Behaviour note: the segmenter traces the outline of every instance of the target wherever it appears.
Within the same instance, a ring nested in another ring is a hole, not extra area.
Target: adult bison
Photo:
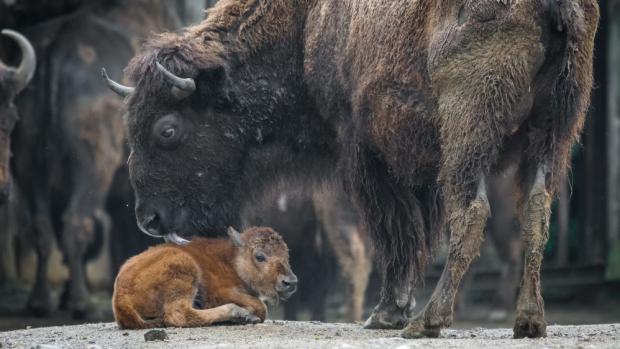
[[[36,58],[34,50],[29,41],[22,35],[12,30],[5,29],[0,33],[14,40],[20,48],[22,57],[18,67],[11,67],[7,66],[0,60],[0,202],[4,202],[8,196],[10,180],[9,162],[10,158],[10,144],[11,134],[18,119],[17,109],[13,103],[14,99],[26,86],[33,77],[36,65]]]
[[[97,73],[102,65],[112,66],[119,70],[135,52],[140,39],[155,31],[179,28],[182,23],[178,12],[181,2],[142,0],[138,1],[95,1],[68,15],[27,28],[42,62],[33,82],[34,87],[22,94],[19,102],[21,118],[13,135],[13,146],[12,174],[23,199],[24,210],[29,226],[20,228],[30,236],[38,257],[36,279],[27,306],[30,311],[39,315],[47,315],[53,308],[47,277],[48,262],[53,242],[57,236],[69,271],[65,304],[76,318],[99,318],[96,309],[90,300],[84,260],[89,246],[97,236],[108,239],[111,219],[105,209],[106,198],[116,172],[125,159],[123,120],[109,116],[117,113],[122,104],[98,79]]]
[[[569,150],[582,129],[592,83],[592,50],[599,13],[595,0],[554,1],[550,0],[417,0],[373,1],[295,0],[222,0],[209,12],[207,20],[180,35],[168,34],[154,39],[130,64],[127,71],[136,88],[109,83],[129,100],[128,133],[132,154],[129,161],[130,176],[137,196],[136,213],[141,228],[150,235],[174,237],[202,231],[219,232],[238,221],[241,207],[274,181],[299,178],[324,179],[340,175],[346,183],[377,248],[385,276],[380,301],[365,325],[369,328],[405,327],[404,337],[435,336],[452,322],[453,304],[459,281],[478,252],[489,210],[485,180],[510,164],[517,164],[522,233],[526,246],[525,268],[514,330],[515,337],[544,337],[546,330],[540,286],[540,265],[547,236],[551,199],[569,164]],[[415,281],[420,279],[435,240],[445,225],[451,231],[449,255],[441,278],[428,304],[420,314],[410,319]]]
[[[17,109],[14,103],[14,99],[26,86],[33,77],[36,65],[36,59],[34,49],[28,40],[22,35],[12,30],[4,29],[1,33],[15,41],[21,50],[21,61],[17,67],[6,66],[0,59],[0,220],[6,222],[12,214],[8,200],[11,189],[11,178],[9,166],[10,158],[11,135],[19,117]],[[10,243],[12,236],[5,225],[0,232],[0,283],[15,277],[14,255]]]

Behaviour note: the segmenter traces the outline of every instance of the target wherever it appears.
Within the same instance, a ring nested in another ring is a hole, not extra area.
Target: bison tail
[[[539,158],[553,156],[555,170],[560,171],[568,167],[569,150],[573,142],[577,142],[585,121],[585,117],[590,100],[590,95],[593,84],[593,62],[594,40],[600,14],[596,0],[577,0],[573,1],[559,0],[545,0],[547,13],[551,25],[545,65],[555,67],[552,71],[558,71],[553,84],[550,101],[547,114],[551,116],[553,139],[557,140],[554,148],[547,149],[556,155],[540,152]],[[554,175],[552,179],[552,186],[557,188],[561,176]],[[557,159],[558,148],[564,154]]]
[[[592,71],[594,44],[594,37],[598,25],[599,9],[595,0],[568,1],[548,0],[547,8],[555,33],[554,37],[561,37],[560,41],[563,46],[556,58],[553,54],[547,58],[560,68],[554,87],[555,103],[556,111],[561,114],[558,120],[563,128],[571,128],[573,124],[573,119],[586,112],[593,82]]]

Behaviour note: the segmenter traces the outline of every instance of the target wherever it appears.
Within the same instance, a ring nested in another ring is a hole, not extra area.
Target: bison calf
[[[223,322],[254,323],[264,321],[267,311],[265,303],[276,303],[281,299],[288,299],[296,290],[297,278],[289,266],[288,248],[280,235],[270,228],[250,228],[242,234],[229,227],[228,232],[230,239],[212,238],[197,238],[187,245],[166,244],[154,247],[128,260],[121,268],[115,283],[113,299],[113,308],[116,320],[120,327],[134,329],[170,326],[177,327],[198,327]]]

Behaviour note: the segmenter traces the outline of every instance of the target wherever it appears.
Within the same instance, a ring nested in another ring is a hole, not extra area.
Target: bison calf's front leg
[[[265,304],[259,299],[246,294],[240,294],[242,293],[230,295],[228,302],[236,304],[239,307],[247,311],[249,315],[244,321],[239,321],[237,322],[250,323],[255,323],[262,322],[266,319],[267,315],[267,308]]]
[[[539,167],[534,184],[524,205],[522,215],[522,235],[525,246],[525,265],[522,283],[517,303],[516,318],[514,328],[514,338],[521,338],[528,337],[533,338],[546,336],[546,324],[544,318],[544,302],[541,294],[540,275],[540,270],[543,257],[544,248],[548,238],[549,222],[551,211],[552,196],[547,192],[545,184],[545,175],[543,170]]]

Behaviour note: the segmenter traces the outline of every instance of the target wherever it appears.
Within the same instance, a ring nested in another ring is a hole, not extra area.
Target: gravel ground
[[[376,330],[378,331],[364,330],[358,324],[338,324],[310,322],[269,321],[263,324],[243,326],[219,326],[195,329],[165,329],[168,339],[164,341],[145,342],[143,330],[129,331],[119,330],[114,323],[106,323],[43,328],[5,332],[0,332],[0,340],[1,348],[37,348],[46,349],[69,348],[230,348],[373,348],[381,349],[438,348],[578,348],[583,349],[606,348],[620,348],[620,324],[565,326],[548,326],[548,338],[512,340],[512,330],[507,328],[493,329],[480,328],[461,330],[444,330],[440,339],[406,340],[398,337],[399,331]]]

